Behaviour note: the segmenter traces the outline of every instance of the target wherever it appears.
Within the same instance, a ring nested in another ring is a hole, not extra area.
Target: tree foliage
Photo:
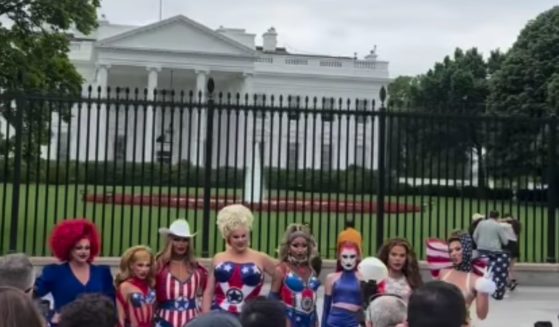
[[[490,83],[489,111],[500,114],[514,114],[532,116],[543,116],[556,115],[559,110],[557,103],[557,88],[559,68],[559,5],[541,14],[534,20],[529,22],[522,31],[505,58],[500,69],[495,73]]]
[[[68,58],[70,36],[67,31],[74,29],[85,34],[89,33],[96,25],[96,11],[100,4],[100,0],[0,0],[0,91],[6,94],[21,92],[34,92],[38,93],[47,92],[75,96],[81,93],[82,78]],[[35,132],[43,132],[41,143],[47,143],[50,138],[45,136],[50,134],[46,130],[50,116],[46,108],[35,107],[24,112],[23,119],[23,134],[25,138],[31,138],[24,141],[27,155],[37,154],[36,150],[38,139]],[[0,111],[7,120],[13,125],[15,116],[13,108],[8,107],[10,101],[3,101],[0,105]],[[66,120],[68,115],[62,115]],[[53,110],[59,111],[60,107]]]

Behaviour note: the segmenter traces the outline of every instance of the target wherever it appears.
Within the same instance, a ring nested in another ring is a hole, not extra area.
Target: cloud
[[[279,46],[285,46],[293,52],[348,56],[352,56],[356,51],[362,58],[377,44],[380,58],[390,62],[391,75],[395,77],[402,74],[411,75],[423,73],[458,47],[467,48],[476,47],[485,54],[495,48],[508,49],[527,22],[555,5],[555,0],[526,1],[522,0],[461,1],[445,0],[394,0],[390,1],[370,0],[241,0],[235,1],[223,0],[190,1],[178,0],[163,0],[163,16],[168,17],[178,14],[182,14],[215,30],[220,26],[242,28],[257,35],[257,42],[261,43],[261,36],[269,27],[274,26],[278,32]],[[157,21],[159,16],[159,0],[103,0],[101,12],[113,23],[141,25]]]

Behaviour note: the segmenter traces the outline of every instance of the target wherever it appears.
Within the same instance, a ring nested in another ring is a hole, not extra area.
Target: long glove
[[[491,269],[488,269],[483,276],[483,277],[477,279],[475,285],[475,289],[477,292],[486,294],[491,295],[496,291],[497,287],[494,281],[492,280],[493,276]]]
[[[332,297],[331,295],[325,295],[324,298],[323,313],[322,318],[322,322],[321,326],[323,327],[327,327],[327,321],[331,307]]]

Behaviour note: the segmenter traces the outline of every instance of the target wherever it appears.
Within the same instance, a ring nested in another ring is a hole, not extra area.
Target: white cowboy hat
[[[189,224],[188,223],[185,219],[177,219],[171,224],[169,228],[165,228],[165,227],[159,229],[159,233],[163,235],[172,235],[185,238],[189,238],[194,236],[198,233],[191,233]]]
[[[472,220],[473,221],[474,221],[485,218],[485,216],[484,215],[479,213],[475,213],[474,215],[473,213]]]

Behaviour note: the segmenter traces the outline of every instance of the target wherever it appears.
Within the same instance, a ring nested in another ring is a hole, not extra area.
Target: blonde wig
[[[252,228],[254,218],[252,212],[246,207],[242,205],[238,204],[234,204],[225,207],[218,212],[217,219],[217,224],[220,232],[223,238],[227,241],[232,232],[240,228],[246,228],[249,232]]]
[[[303,237],[307,242],[307,259],[310,266],[310,261],[316,254],[316,243],[312,235],[308,226],[300,224],[290,224],[287,228],[282,242],[281,242],[279,250],[279,257],[282,262],[292,262],[289,249],[291,244],[295,239],[299,237]]]
[[[124,252],[121,258],[119,269],[119,271],[116,275],[115,282],[117,289],[121,283],[135,276],[134,275],[132,270],[132,266],[137,262],[142,260],[149,261],[151,265],[149,273],[146,279],[150,287],[155,287],[155,259],[153,254],[150,248],[142,245],[138,245],[130,248]]]

